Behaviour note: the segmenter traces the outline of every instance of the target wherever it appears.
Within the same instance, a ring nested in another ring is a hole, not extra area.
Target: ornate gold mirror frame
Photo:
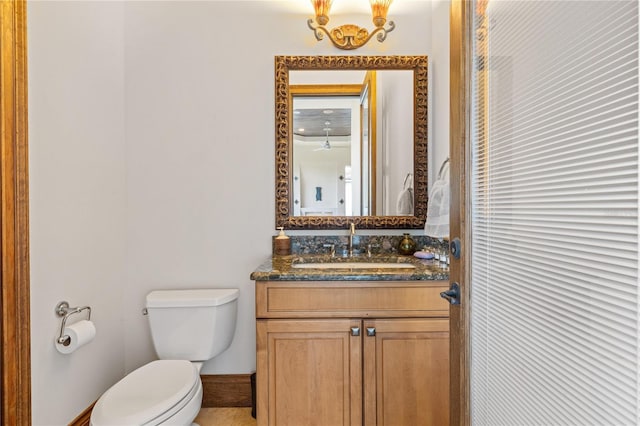
[[[276,167],[275,185],[276,227],[283,227],[287,229],[342,229],[352,222],[360,229],[406,229],[423,228],[426,218],[428,191],[428,157],[427,150],[428,138],[427,111],[428,89],[428,56],[275,56],[275,124],[276,138],[275,145]],[[414,80],[414,111],[413,115],[414,131],[414,216],[293,216],[292,183],[292,153],[293,149],[292,136],[292,99],[289,82],[289,73],[293,70],[413,70]]]

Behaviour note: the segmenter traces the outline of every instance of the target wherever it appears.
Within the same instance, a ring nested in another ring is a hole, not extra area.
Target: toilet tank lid
[[[226,289],[202,289],[180,290],[159,290],[150,292],[146,298],[146,308],[185,307],[218,306],[232,301],[238,298],[239,294],[239,289],[224,288]]]

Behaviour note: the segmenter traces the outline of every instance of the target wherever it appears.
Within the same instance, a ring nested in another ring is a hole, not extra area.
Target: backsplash
[[[319,254],[328,252],[328,248],[323,246],[329,244],[333,244],[337,253],[339,253],[347,248],[348,244],[348,236],[344,235],[338,236],[331,236],[311,235],[309,236],[291,235],[291,250],[292,254]],[[353,248],[365,252],[370,244],[372,254],[395,254],[398,252],[397,248],[404,235],[355,235],[353,238]],[[424,247],[432,251],[440,250],[448,251],[448,241],[441,242],[438,240],[427,236],[417,235],[411,236],[416,243],[418,251]]]

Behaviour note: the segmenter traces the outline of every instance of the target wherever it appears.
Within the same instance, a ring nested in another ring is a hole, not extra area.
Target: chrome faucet
[[[356,232],[355,229],[355,223],[352,222],[350,225],[349,239],[348,252],[349,256],[352,256],[353,254],[353,238]]]

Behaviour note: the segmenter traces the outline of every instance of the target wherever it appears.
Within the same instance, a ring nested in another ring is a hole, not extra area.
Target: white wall
[[[76,416],[122,375],[155,358],[145,318],[141,314],[146,293],[157,288],[237,287],[241,291],[236,336],[230,349],[204,366],[203,374],[246,373],[255,369],[254,284],[249,279],[250,272],[270,254],[274,223],[274,55],[343,55],[327,41],[317,42],[305,22],[311,11],[292,0],[277,2],[249,1],[29,2],[29,52],[30,92],[33,402],[34,424],[63,424]],[[382,45],[375,41],[351,54],[433,55],[431,2],[416,2],[418,11],[392,16],[397,26]],[[55,304],[64,298],[75,304],[91,304],[98,334],[95,341],[67,358],[55,352],[52,344],[60,320],[52,314]],[[346,20],[369,26],[369,16],[361,15]],[[60,392],[60,382],[75,392]],[[448,84],[439,90],[442,97],[448,94]],[[449,140],[437,139],[443,148]],[[440,79],[431,86],[440,87]]]
[[[328,150],[318,149],[324,141],[320,140],[312,145],[306,144],[295,145],[294,170],[299,170],[300,188],[300,194],[299,198],[301,208],[307,208],[311,210],[334,209],[336,215],[344,215],[344,204],[339,204],[339,199],[345,199],[345,180],[338,177],[345,175],[345,167],[352,164],[350,144],[339,145],[332,140],[332,148]],[[322,187],[322,200],[316,201],[316,186]]]
[[[248,373],[255,369],[254,285],[249,279],[250,272],[269,255],[274,227],[274,55],[346,54],[325,41],[318,43],[304,21],[308,13],[288,14],[281,9],[272,9],[264,2],[132,2],[126,4],[126,78],[128,229],[128,284],[125,291],[126,349],[126,368],[130,371],[154,357],[146,321],[140,314],[145,294],[153,288],[229,286],[241,289],[237,332],[231,348],[204,366],[203,373]],[[420,2],[420,13],[393,17],[398,27],[382,45],[375,41],[352,54],[431,54],[431,5]]]
[[[381,173],[379,177],[378,194],[379,205],[377,211],[384,215],[397,215],[397,199],[404,187],[404,183],[408,173],[413,173],[414,169],[413,155],[406,155],[414,152],[414,103],[397,94],[413,93],[413,71],[377,71],[377,145],[381,152],[378,159],[379,163],[378,169]]]
[[[432,16],[431,25],[433,41],[429,55],[429,109],[430,113],[429,128],[429,145],[428,149],[429,165],[429,187],[437,180],[438,172],[442,164],[449,155],[449,83],[449,51],[450,47],[449,38],[450,0],[432,0]]]
[[[30,192],[32,400],[33,425],[54,425],[67,424],[95,400],[101,393],[124,374],[124,340],[122,296],[125,283],[125,147],[123,97],[124,60],[123,53],[123,5],[94,2],[28,2]],[[66,299],[72,306],[90,305],[97,332],[95,341],[70,355],[61,355],[54,347],[61,320],[54,313],[55,304]]]

